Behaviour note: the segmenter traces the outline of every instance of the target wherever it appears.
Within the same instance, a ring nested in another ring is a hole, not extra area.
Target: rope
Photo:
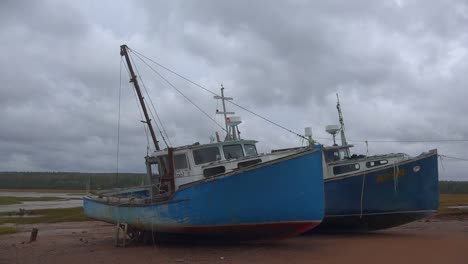
[[[366,175],[366,170],[364,170],[362,185],[361,190],[360,210],[360,219],[362,219],[363,213],[363,205],[364,191]],[[367,161],[368,153],[368,143],[366,140],[366,157],[365,161]]]
[[[398,185],[399,169],[399,165],[397,165],[398,161],[394,161],[393,164],[393,170],[394,182],[393,180],[394,184],[394,192],[397,193],[398,191]]]
[[[368,142],[379,143],[432,143],[451,142],[468,142],[468,139],[436,139],[434,140],[367,140],[368,141]],[[346,141],[361,142],[365,142],[366,140],[357,140],[356,140],[351,139]]]
[[[116,174],[115,183],[117,187],[118,185],[119,167],[119,163],[120,135],[120,131],[121,111],[121,100],[122,80],[122,65],[123,61],[121,57],[120,64],[120,83],[119,88],[118,107],[118,120],[117,139],[117,144],[116,163]]]
[[[445,156],[441,155],[438,155],[440,162],[442,168],[445,173],[445,168],[443,162],[443,157]]]
[[[157,71],[152,67],[137,54],[135,52],[136,57],[138,58],[155,73],[162,79],[170,86],[186,99],[189,102],[193,105],[200,111],[209,119],[216,124],[223,130],[227,132],[225,128],[223,127],[218,123],[217,123],[215,119],[214,119],[199,106],[196,104],[189,98],[177,88],[168,80],[165,78]]]
[[[468,161],[468,159],[462,158],[452,156],[442,155],[440,154],[437,156],[451,159],[453,159],[461,161]]]
[[[158,120],[160,125],[157,125],[157,128],[160,133],[163,140],[167,148],[171,145],[172,145],[166,132],[162,122],[159,117],[155,108],[152,100],[145,85],[137,66],[133,61],[133,57],[129,54],[129,56],[132,62],[135,67],[135,70],[139,79],[143,87],[152,107],[154,111],[154,115],[150,108],[148,108],[149,111],[152,117],[156,124],[156,120]],[[166,137],[164,135],[160,128],[161,127],[164,132],[166,136]],[[166,138],[167,137],[168,140],[170,144],[167,143]],[[155,115],[156,117],[156,119],[155,120]]]
[[[141,107],[138,101],[138,96],[136,93],[135,89],[132,88],[131,90],[132,90],[135,97],[136,102],[139,112],[141,120],[145,120],[144,119]],[[147,128],[143,123],[143,129],[146,137],[147,145],[146,147],[147,151],[147,155],[149,154],[150,150],[149,136],[148,133]],[[127,72],[131,79],[131,77],[130,73],[126,65],[124,63],[124,68],[125,68]]]

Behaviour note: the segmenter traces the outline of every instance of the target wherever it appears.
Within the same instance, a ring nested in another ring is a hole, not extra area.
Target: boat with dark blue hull
[[[408,158],[401,154],[393,154],[355,159],[350,159],[343,162],[328,163],[328,175],[325,179],[325,187],[326,215],[320,227],[321,229],[348,230],[373,230],[389,228],[414,221],[435,214],[438,207],[438,160],[437,151],[433,150],[413,158]],[[364,170],[358,170],[340,175],[339,166],[350,168],[364,167]],[[387,165],[380,165],[373,168],[371,165],[383,163]],[[331,149],[324,149],[325,153]]]
[[[121,54],[126,60],[131,81],[134,85],[154,146],[155,151],[146,157],[147,180],[145,185],[139,187],[108,190],[86,195],[83,202],[85,216],[95,219],[116,224],[117,229],[133,239],[147,239],[149,234],[156,234],[210,237],[229,239],[270,239],[283,238],[299,234],[309,230],[320,223],[324,215],[323,158],[321,145],[314,145],[304,149],[265,154],[257,154],[256,141],[241,139],[238,126],[241,122],[240,117],[228,116],[235,113],[226,111],[225,100],[233,100],[224,96],[224,88],[221,89],[221,95],[214,98],[222,100],[223,110],[216,113],[224,115],[226,136],[222,142],[217,134],[209,144],[196,144],[160,149],[139,87],[138,80],[133,70],[128,47],[122,44]]]
[[[402,153],[395,153],[373,156],[350,154],[351,145],[347,144],[344,129],[344,123],[339,101],[337,107],[341,126],[327,126],[327,132],[333,135],[334,145],[330,147],[324,147],[323,152],[325,161],[324,172],[325,196],[325,218],[317,230],[344,230],[348,231],[363,230],[375,230],[388,228],[404,224],[433,215],[437,212],[439,195],[438,184],[438,159],[437,150],[432,150],[415,157],[411,157]],[[335,144],[335,136],[339,131],[341,135],[341,145]]]

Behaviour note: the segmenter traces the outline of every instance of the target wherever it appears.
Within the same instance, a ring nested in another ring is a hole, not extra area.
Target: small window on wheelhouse
[[[195,163],[197,165],[211,162],[216,161],[221,159],[219,148],[217,146],[215,147],[210,147],[201,149],[193,150],[193,154]]]
[[[150,164],[151,172],[151,177],[154,178],[159,177],[160,174],[159,165],[158,163],[152,163]]]
[[[188,168],[188,164],[186,156],[186,154],[176,154],[178,155],[174,155],[174,164],[175,170],[186,169]]]
[[[325,151],[325,158],[327,162],[331,162],[340,160],[340,156],[339,151],[335,150],[327,150],[329,151]]]
[[[237,145],[227,145],[223,146],[224,155],[226,159],[230,159],[237,158],[245,156],[244,155],[242,148],[243,147],[239,144],[235,144]]]
[[[244,144],[245,154],[245,156],[256,156],[257,154],[256,146],[253,144]]]
[[[386,160],[374,160],[376,161],[372,161],[366,162],[366,166],[367,168],[371,168],[377,166],[388,164],[388,161]]]
[[[337,166],[333,167],[333,173],[336,175],[342,174],[359,170],[360,168],[359,162],[354,164],[349,164]]]

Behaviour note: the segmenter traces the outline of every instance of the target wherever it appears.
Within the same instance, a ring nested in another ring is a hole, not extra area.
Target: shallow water
[[[8,212],[17,211],[21,208],[27,210],[47,209],[56,208],[67,208],[78,207],[82,206],[82,200],[83,194],[69,193],[54,193],[24,192],[20,192],[0,191],[0,196],[26,197],[56,197],[63,198],[63,201],[27,201],[20,204],[4,205],[0,206],[0,212]]]

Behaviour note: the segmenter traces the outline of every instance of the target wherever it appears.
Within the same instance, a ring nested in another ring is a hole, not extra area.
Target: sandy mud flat
[[[468,221],[459,219],[440,220],[421,221],[383,231],[364,234],[308,234],[280,241],[240,243],[196,242],[160,243],[156,245],[140,245],[124,248],[114,248],[114,226],[99,222],[76,222],[33,225],[39,229],[38,241],[28,244],[30,225],[17,226],[21,232],[0,236],[0,263],[60,263],[64,264],[81,263],[124,263],[128,264],[159,263],[320,263],[441,263],[468,263]]]

